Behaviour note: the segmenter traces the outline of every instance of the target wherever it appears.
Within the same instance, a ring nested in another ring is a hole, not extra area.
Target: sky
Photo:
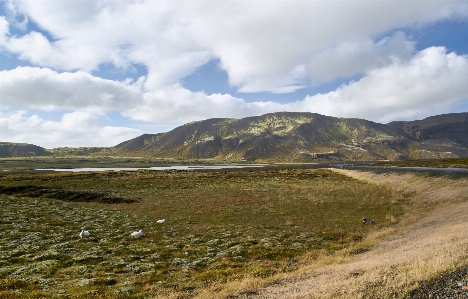
[[[264,0],[171,0],[0,0],[0,141],[29,143],[48,148],[67,147],[112,146],[146,133],[166,132],[188,122],[214,118],[240,118],[281,111],[317,113],[333,117],[361,118],[381,123],[402,120],[414,120],[445,113],[468,112],[468,0],[302,0],[298,1]]]

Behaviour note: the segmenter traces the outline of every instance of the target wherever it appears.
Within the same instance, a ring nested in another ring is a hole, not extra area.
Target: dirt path
[[[385,175],[346,170],[338,170],[342,173],[367,182],[387,186],[397,191],[412,194],[412,202],[417,212],[399,223],[395,228],[381,231],[362,243],[380,240],[367,251],[357,255],[343,253],[323,258],[287,277],[279,279],[267,287],[234,293],[231,298],[389,298],[399,298],[418,286],[417,282],[429,279],[445,271],[449,271],[468,263],[468,179],[453,180],[444,178],[422,177],[409,174],[400,175],[396,174]],[[460,291],[468,298],[468,287],[460,285]]]

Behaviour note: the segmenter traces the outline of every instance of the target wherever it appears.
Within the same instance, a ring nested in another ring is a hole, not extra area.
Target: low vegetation
[[[463,275],[468,267],[467,245],[468,233],[468,223],[465,218],[468,211],[468,189],[467,178],[454,178],[442,176],[429,176],[412,173],[380,173],[351,170],[335,170],[351,177],[377,185],[386,186],[398,192],[402,192],[409,201],[409,212],[399,219],[397,224],[380,229],[367,235],[363,241],[330,255],[323,255],[312,261],[307,262],[296,271],[279,275],[265,283],[265,279],[256,283],[251,280],[238,283],[236,294],[248,292],[248,296],[238,298],[262,299],[293,298],[331,298],[335,299],[364,298],[468,298],[468,279]],[[204,298],[214,298],[212,294],[205,294]]]
[[[151,171],[84,173],[31,173],[3,174],[0,181],[0,227],[4,234],[0,240],[0,298],[139,298],[168,297],[191,298],[208,288],[249,278],[262,279],[296,270],[304,260],[310,261],[359,243],[369,233],[394,224],[405,211],[411,195],[395,192],[388,188],[363,182],[332,171],[320,169],[265,169],[258,170],[194,172],[184,171]],[[90,239],[80,239],[78,235],[82,228],[91,231]],[[144,230],[145,237],[137,239],[130,238],[130,232]],[[377,224],[368,226],[362,225],[361,218],[372,218]],[[357,256],[368,249],[363,246],[351,252]],[[157,219],[166,219],[165,224],[158,224]]]

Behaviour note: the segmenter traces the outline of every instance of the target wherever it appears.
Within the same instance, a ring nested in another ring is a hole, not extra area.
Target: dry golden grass
[[[360,243],[329,256],[322,256],[315,260],[303,261],[304,265],[294,272],[271,277],[266,280],[248,279],[218,288],[211,288],[200,294],[197,298],[373,298],[401,298],[417,287],[419,281],[424,281],[468,263],[468,222],[466,218],[468,211],[468,179],[453,180],[441,177],[424,177],[411,174],[378,174],[344,170],[336,170],[341,173],[373,184],[384,185],[404,194],[408,194],[411,199],[408,203],[414,211],[393,227],[382,229],[370,235]]]

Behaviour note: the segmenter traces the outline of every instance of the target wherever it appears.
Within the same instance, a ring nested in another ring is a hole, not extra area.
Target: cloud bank
[[[156,124],[182,124],[190,121],[216,117],[243,117],[278,111],[294,111],[313,112],[334,116],[363,118],[380,122],[419,118],[451,111],[452,107],[468,101],[468,59],[466,55],[448,51],[445,47],[436,45],[420,51],[416,50],[416,41],[403,32],[403,28],[420,28],[446,20],[468,21],[468,2],[459,0],[431,1],[343,1],[337,2],[317,1],[182,1],[50,1],[8,0],[4,6],[6,14],[0,17],[0,51],[28,63],[28,66],[0,71],[1,123],[2,141],[39,140],[38,144],[63,145],[60,140],[66,140],[66,146],[82,145],[114,145],[143,132],[135,129],[105,126],[102,121],[110,111],[118,111],[124,118]],[[213,59],[219,61],[219,67],[226,72],[230,86],[238,91],[237,95],[221,93],[208,94],[189,90],[179,82]],[[314,87],[341,78],[356,78],[331,91],[299,98],[292,102],[246,102],[241,93],[269,92],[278,94],[292,93],[307,87]],[[108,66],[130,75],[128,80],[119,81],[95,75]],[[27,109],[51,111],[67,110],[60,121],[51,121],[30,113]],[[138,65],[144,66],[148,74],[134,79],[132,73]],[[73,123],[99,133],[94,136],[66,124]],[[34,134],[47,134],[49,140],[36,138]],[[104,133],[115,137],[106,139]]]
[[[67,72],[60,73],[44,68],[23,67],[0,73],[2,80],[1,96],[3,105],[27,107],[37,109],[75,109],[105,113],[112,110],[118,110],[125,116],[135,120],[151,122],[185,122],[216,117],[241,117],[279,111],[292,111],[315,112],[327,115],[338,115],[344,117],[359,117],[381,122],[443,113],[455,102],[468,99],[468,56],[447,53],[445,47],[430,47],[418,53],[408,61],[396,58],[388,65],[373,69],[359,80],[342,86],[332,92],[308,96],[303,99],[291,103],[259,102],[250,103],[227,94],[214,94],[208,95],[203,92],[193,92],[178,84],[170,85],[152,92],[141,91],[138,87],[144,84],[143,79],[132,84],[101,79],[82,72],[71,73]]]
[[[26,67],[19,67],[13,70],[0,72],[2,105],[7,106],[19,106],[36,109],[52,110],[55,109],[85,109],[95,111],[104,111],[114,109],[125,109],[129,106],[138,105],[144,102],[139,87],[144,78],[132,84],[132,82],[119,82],[110,80],[102,79],[81,71],[72,73],[68,72],[59,73],[48,68]]]
[[[33,31],[21,36],[12,36],[4,22],[0,30],[3,34],[0,45],[10,52],[17,53],[19,57],[40,66],[69,71],[78,70],[89,71],[97,69],[103,64],[109,63],[124,70],[135,64],[144,64],[148,69],[148,77],[144,87],[151,90],[177,82],[211,59],[219,59],[220,65],[228,74],[230,84],[245,92],[293,90],[309,80],[330,80],[335,77],[366,70],[369,66],[362,57],[370,55],[370,64],[396,56],[408,57],[408,47],[404,37],[394,37],[386,46],[372,45],[374,37],[397,28],[422,25],[450,18],[466,18],[468,14],[468,4],[463,1],[405,1],[396,3],[392,1],[343,1],[338,4],[325,1],[303,1],[291,3],[287,1],[196,1],[192,2],[164,1],[15,1],[15,9],[22,12],[52,36],[52,41],[41,33]],[[332,71],[323,76],[318,75],[324,70],[318,61],[324,58],[326,67],[331,58],[340,54],[351,53],[346,60],[361,60],[353,66],[335,63]]]
[[[2,141],[23,143],[26,139],[29,143],[39,145],[46,148],[52,148],[60,146],[74,147],[91,146],[113,146],[119,143],[130,139],[144,133],[140,130],[122,127],[102,126],[98,116],[91,113],[78,111],[64,114],[62,118],[58,121],[51,121],[40,118],[37,114],[28,116],[26,111],[17,111],[9,114],[0,113],[0,128]],[[66,140],[66,144],[61,143],[60,140]]]

